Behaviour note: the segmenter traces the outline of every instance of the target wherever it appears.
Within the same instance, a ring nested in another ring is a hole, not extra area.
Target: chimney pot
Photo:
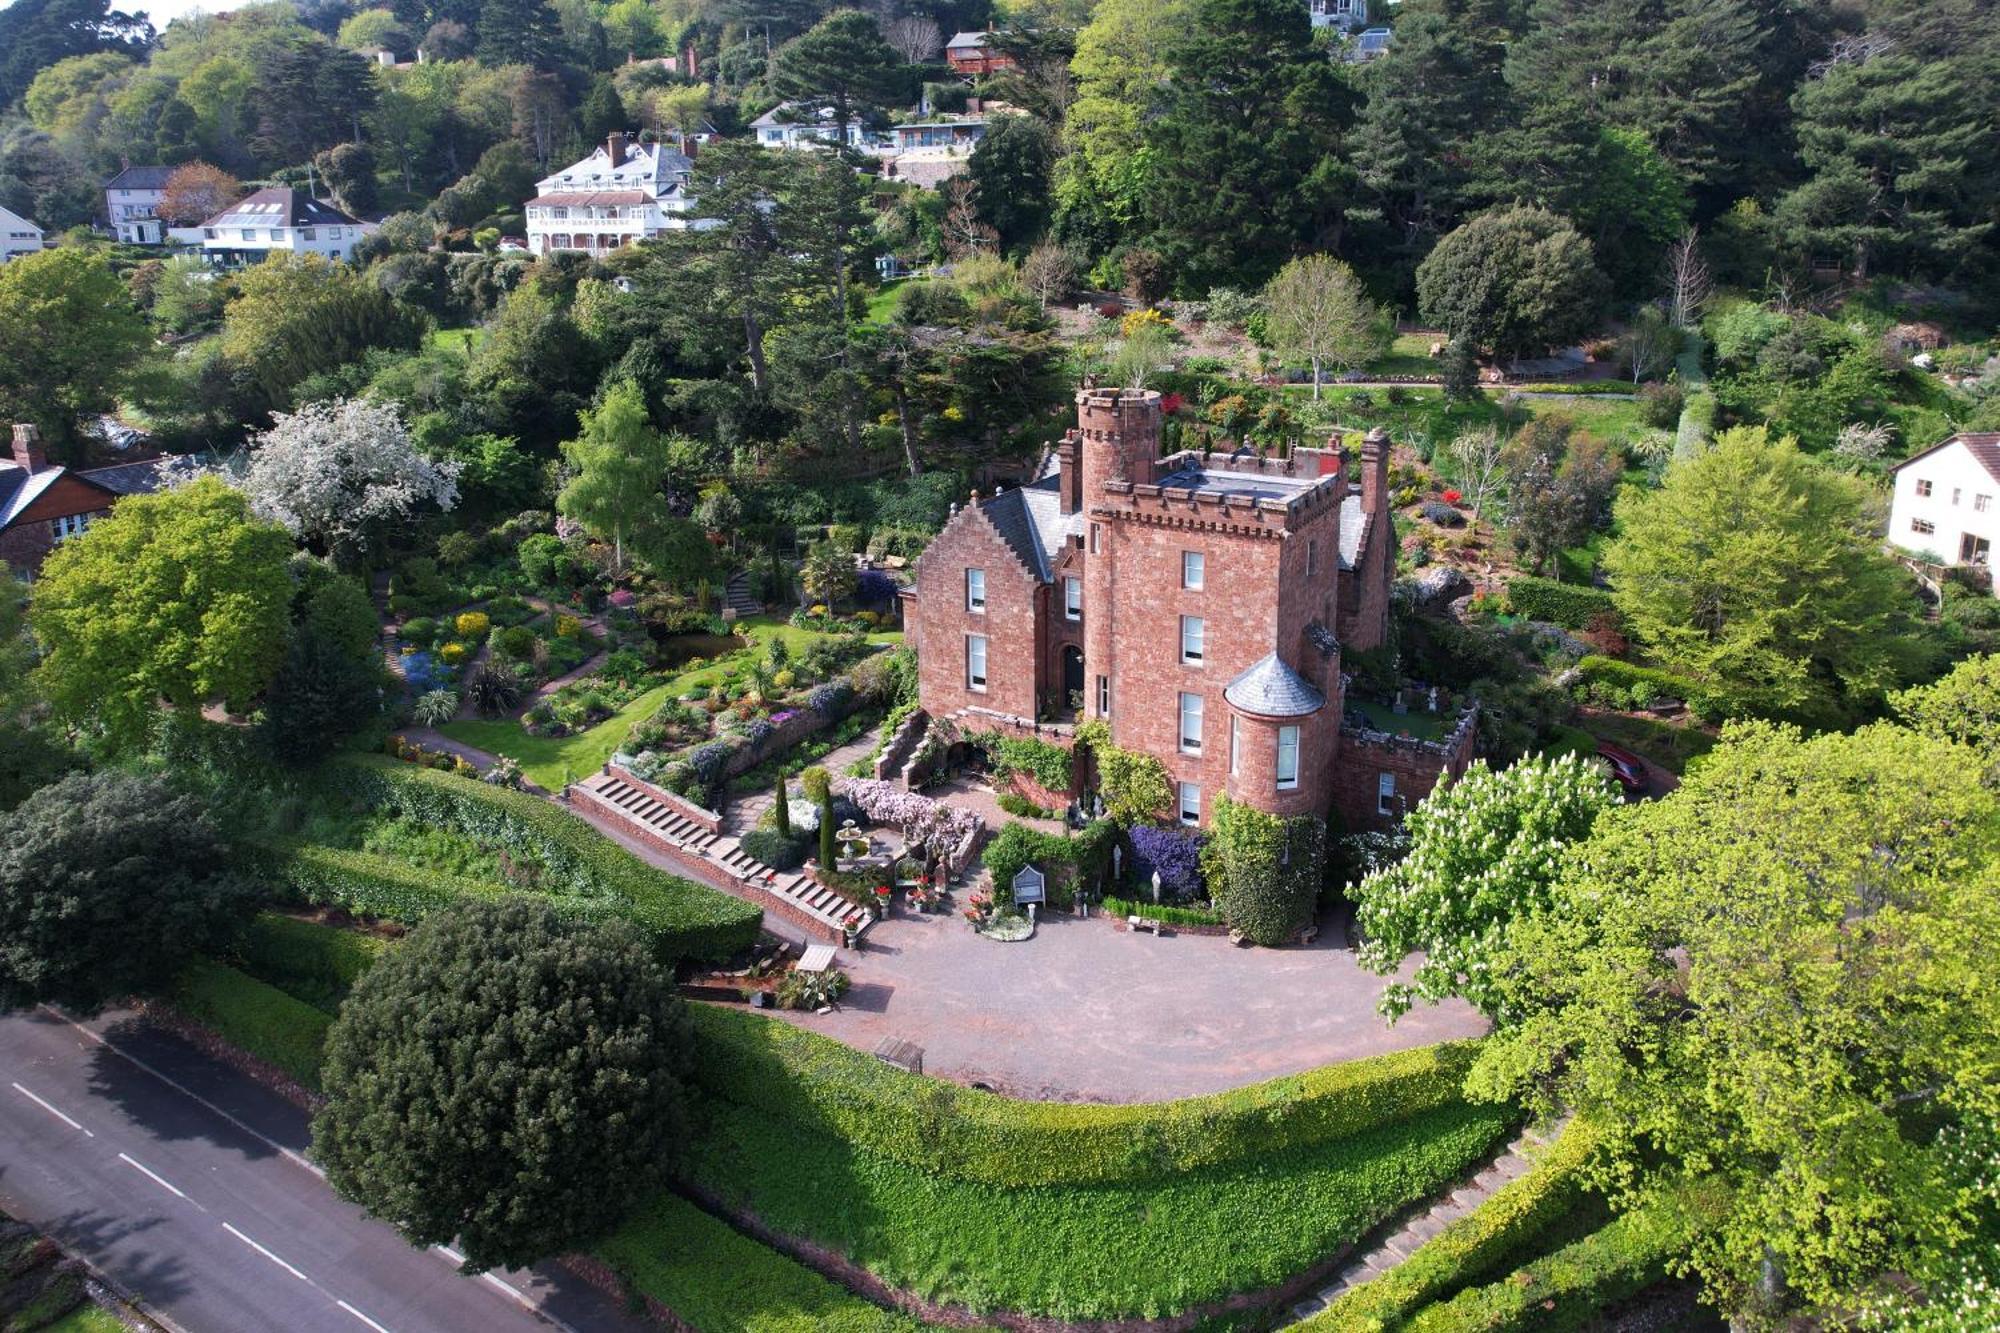
[[[607,151],[610,168],[616,169],[625,163],[626,135],[622,132],[611,132],[607,140]]]
[[[31,474],[44,470],[49,465],[45,448],[40,439],[38,428],[33,423],[15,423],[12,428],[11,455],[14,462]]]

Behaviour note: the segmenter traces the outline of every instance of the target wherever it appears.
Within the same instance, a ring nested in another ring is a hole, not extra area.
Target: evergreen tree
[[[610,133],[626,131],[630,123],[626,109],[614,83],[609,75],[598,75],[592,82],[590,91],[578,111],[579,128],[583,138],[588,143],[602,143]]]
[[[847,128],[865,111],[879,106],[904,91],[906,81],[902,62],[884,40],[872,16],[852,9],[835,11],[777,50],[772,60],[768,82],[775,93],[784,98],[824,103],[832,108],[838,143],[845,144]]]
[[[476,55],[481,62],[490,67],[520,64],[543,70],[553,68],[562,57],[562,33],[556,13],[547,0],[481,0],[476,27]]]
[[[1029,245],[1048,223],[1049,177],[1054,155],[1051,134],[1041,122],[1023,115],[997,116],[974,151],[969,166],[975,206],[982,221],[998,232],[1004,250],[1016,251]]]

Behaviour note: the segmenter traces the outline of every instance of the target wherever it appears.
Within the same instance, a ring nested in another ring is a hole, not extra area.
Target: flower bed
[[[952,862],[960,850],[983,830],[983,820],[971,812],[904,790],[886,781],[841,776],[834,776],[831,787],[835,796],[853,801],[873,824],[898,829],[911,852],[922,854],[935,861]]]

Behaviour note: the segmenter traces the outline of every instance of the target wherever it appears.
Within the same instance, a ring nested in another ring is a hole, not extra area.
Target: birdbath
[[[868,854],[870,847],[870,839],[861,832],[853,820],[847,820],[837,832],[836,838],[842,854],[850,860],[859,860]]]

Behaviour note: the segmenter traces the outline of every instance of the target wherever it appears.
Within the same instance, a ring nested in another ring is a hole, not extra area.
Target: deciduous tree
[[[328,1101],[313,1122],[313,1151],[337,1191],[397,1226],[414,1245],[458,1245],[470,1270],[529,1264],[600,1234],[667,1177],[684,1138],[692,1037],[669,974],[628,923],[566,921],[542,900],[511,896],[459,906],[429,918],[357,983],[328,1034],[321,1076]]]
[[[256,515],[282,524],[305,543],[339,561],[350,559],[368,546],[383,525],[412,517],[421,507],[454,508],[458,498],[457,478],[462,465],[455,460],[434,461],[416,449],[396,407],[370,399],[340,399],[307,404],[296,412],[275,414],[273,427],[253,438],[251,460],[241,484]]]
[[[218,167],[197,160],[177,167],[167,179],[159,207],[160,217],[175,225],[195,226],[220,213],[244,195],[243,187],[234,176]]]
[[[612,544],[614,569],[622,572],[627,541],[665,516],[661,485],[669,463],[668,441],[651,424],[642,393],[631,381],[620,381],[607,389],[599,405],[581,417],[582,434],[562,444],[563,457],[575,473],[557,497],[557,511],[579,523],[591,535]]]
[[[1479,760],[1464,775],[1433,792],[1404,817],[1409,849],[1402,861],[1370,874],[1350,889],[1363,938],[1357,961],[1378,975],[1393,976],[1413,953],[1423,956],[1409,980],[1385,986],[1378,1008],[1393,1021],[1419,1000],[1433,1003],[1451,996],[1462,997],[1490,1019],[1502,1018],[1503,995],[1493,981],[1509,923],[1547,908],[1565,851],[1588,835],[1599,816],[1619,803],[1612,786],[1595,763],[1572,754],[1553,758],[1531,756],[1495,773]]]
[[[1321,397],[1321,368],[1329,366],[1337,372],[1357,367],[1385,353],[1392,342],[1392,330],[1382,311],[1370,301],[1358,277],[1348,265],[1323,253],[1289,261],[1265,287],[1262,296],[1266,313],[1266,329],[1278,356],[1288,363],[1306,362],[1312,370],[1314,399]]]
[[[62,247],[20,256],[0,267],[0,419],[36,424],[59,457],[73,458],[81,419],[114,407],[118,391],[149,345],[148,331],[124,283],[112,271],[106,259],[75,247]]]

